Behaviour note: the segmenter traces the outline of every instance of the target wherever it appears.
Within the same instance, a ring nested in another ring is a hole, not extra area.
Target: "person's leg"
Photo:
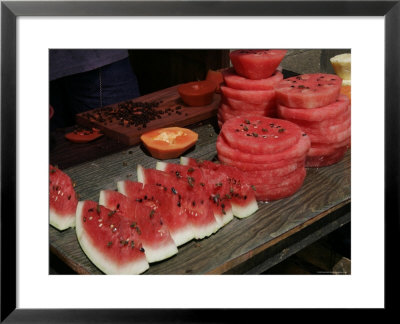
[[[139,93],[138,81],[132,69],[128,58],[94,70],[65,77],[57,81],[63,81],[65,94],[60,101],[54,99],[50,101],[56,111],[59,106],[64,105],[66,113],[62,114],[66,117],[65,126],[56,126],[59,127],[72,126],[75,122],[75,114],[138,97]],[[51,97],[56,95],[56,91],[50,88]],[[57,91],[57,95],[60,99],[61,97]]]
[[[128,58],[100,68],[100,75],[102,87],[102,105],[104,106],[127,100],[129,100],[140,96],[138,81],[133,71]]]
[[[82,73],[68,77],[69,104],[72,110],[75,114],[92,109],[97,108],[138,97],[139,93],[138,83],[135,75],[133,72],[128,59],[125,59],[88,72]]]

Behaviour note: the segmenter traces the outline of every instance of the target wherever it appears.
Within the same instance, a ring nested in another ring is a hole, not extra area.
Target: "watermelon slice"
[[[275,92],[273,89],[267,90],[244,90],[236,89],[229,87],[225,85],[221,85],[221,91],[223,96],[229,98],[246,102],[252,104],[262,104],[270,101],[275,99]]]
[[[173,175],[179,174],[183,177],[194,177],[193,186],[200,186],[196,190],[205,191],[208,197],[207,203],[211,205],[214,215],[221,227],[225,225],[233,219],[232,207],[230,201],[223,196],[218,194],[216,188],[211,185],[203,172],[199,168],[181,165],[173,163],[158,161],[156,165],[156,169],[162,171],[169,173]]]
[[[325,155],[313,156],[307,156],[306,163],[306,167],[314,168],[317,167],[324,167],[332,165],[342,160],[344,156],[348,149],[348,146],[344,146],[335,150],[333,153]]]
[[[313,108],[322,107],[334,103],[339,96],[342,83],[342,79],[336,75],[332,74],[314,73],[316,74],[305,74],[285,79],[275,86],[276,98],[278,103],[293,108]]]
[[[180,202],[178,196],[167,190],[167,188],[160,185],[146,184],[127,180],[117,182],[118,191],[131,199],[142,201],[145,205],[150,207],[159,212],[162,218],[162,220],[168,227],[172,238],[177,246],[180,246],[188,242],[194,238],[194,231]]]
[[[300,140],[302,132],[299,126],[289,121],[278,119],[259,116],[253,115],[255,116],[246,116],[246,118],[239,117],[233,118],[224,123],[221,129],[219,136],[223,136],[227,143],[232,147],[246,153],[257,154],[268,154],[280,152],[289,148],[295,144]]]
[[[278,172],[276,173],[284,172],[285,169],[293,165],[297,165],[300,163],[304,162],[305,157],[303,156],[295,160],[282,160],[277,162],[262,164],[264,163],[255,163],[243,162],[229,159],[224,156],[219,154],[218,158],[220,162],[226,165],[233,166],[244,172],[251,171],[259,171]]]
[[[286,165],[289,161],[291,162],[296,161],[304,157],[310,148],[311,143],[309,138],[304,132],[303,135],[297,143],[287,149],[277,153],[271,154],[252,154],[243,152],[237,149],[231,147],[227,142],[223,136],[218,136],[217,140],[216,145],[218,156],[222,156],[233,161],[249,163],[254,164],[265,164],[264,168],[275,168],[281,167]],[[270,167],[266,166],[266,164],[272,164]]]
[[[174,255],[178,252],[176,245],[171,236],[168,227],[163,223],[160,212],[144,204],[143,201],[130,199],[121,193],[111,190],[101,190],[100,195],[99,204],[104,206],[114,212],[119,213],[136,224],[139,230],[138,233],[144,247],[147,260],[150,263],[157,262],[168,258]]]
[[[341,142],[346,140],[350,138],[351,134],[351,128],[349,127],[341,131],[336,133],[320,134],[309,134],[310,140],[311,138],[311,143],[322,143],[329,144]]]
[[[301,187],[303,183],[306,176],[306,169],[302,167],[301,172],[296,174],[296,176],[281,182],[280,184],[271,185],[265,184],[267,185],[255,185],[256,190],[255,191],[257,198],[257,200],[262,201],[268,202],[285,198],[291,196],[297,192]]]
[[[242,172],[237,168],[212,162],[213,161],[201,161],[191,158],[185,157],[181,157],[180,161],[182,165],[189,167],[197,167],[201,169],[208,181],[209,186],[213,189],[213,194],[226,198],[230,201],[233,215],[239,218],[244,218],[249,216],[258,210],[258,205],[255,196],[253,188],[247,183],[246,178]]]
[[[302,130],[310,136],[310,137],[312,141],[312,136],[319,137],[319,138],[334,137],[336,135],[339,137],[338,135],[345,132],[346,134],[351,128],[351,120],[349,117],[348,119],[339,124],[329,126],[325,127],[318,127],[313,128],[309,127],[302,127]]]
[[[282,104],[278,104],[277,109],[279,118],[298,120],[305,121],[318,122],[332,118],[336,118],[347,111],[349,107],[349,101],[348,97],[344,95],[340,95],[331,103],[321,107],[311,109],[301,108],[293,108],[287,107]]]
[[[184,209],[193,228],[196,239],[201,239],[215,233],[221,226],[215,217],[211,206],[207,202],[209,197],[207,195],[206,191],[198,190],[201,186],[194,183],[195,179],[192,177],[182,177],[178,174],[172,175],[162,171],[154,169],[146,169],[139,165],[138,164],[137,171],[138,181],[147,184],[160,185],[167,188],[167,191],[171,192],[178,197],[178,202]]]
[[[78,201],[72,180],[68,175],[56,167],[50,165],[49,182],[49,217],[51,225],[59,230],[64,230],[71,227],[75,227],[75,218]]]
[[[344,147],[346,147],[350,148],[351,137],[350,139],[350,137],[345,140],[344,141],[330,144],[314,143],[312,145],[307,155],[308,157],[325,156],[330,155],[337,151],[337,149]]]
[[[276,70],[286,54],[288,50],[272,49],[241,49],[230,52],[230,59],[235,70],[237,74],[246,78],[251,79],[264,79],[270,77]]]
[[[235,89],[248,90],[264,90],[273,89],[276,84],[283,80],[283,75],[278,69],[269,77],[264,79],[254,80],[243,77],[239,75],[235,72],[234,68],[230,68],[222,72],[225,83],[227,86]]]
[[[231,107],[230,106],[223,103],[221,103],[219,107],[219,112],[224,113],[230,114],[235,117],[240,116],[249,116],[253,115],[266,116],[268,117],[274,115],[276,111],[276,107],[273,105],[262,110],[248,110],[244,109],[242,110],[236,110]]]
[[[285,118],[282,116],[285,119],[295,123],[298,125],[302,128],[318,129],[328,127],[342,123],[347,120],[351,118],[351,110],[350,105],[346,111],[345,109],[345,112],[339,114],[335,117],[329,119],[329,115],[325,120],[325,118],[319,121],[310,121],[298,119],[290,118]],[[316,108],[314,109],[318,109],[320,108]],[[306,110],[309,111],[311,110]]]
[[[259,104],[254,104],[247,102],[227,97],[222,97],[221,103],[228,105],[231,109],[236,110],[243,111],[241,110],[248,111],[268,111],[274,109],[276,109],[276,103],[275,99],[273,100],[266,101]]]
[[[97,267],[106,274],[141,274],[149,268],[149,264],[146,258],[144,249],[136,227],[132,225],[132,221],[100,205],[93,201],[80,201],[77,206],[76,217],[76,233],[78,241],[82,249],[87,256],[93,263]]]

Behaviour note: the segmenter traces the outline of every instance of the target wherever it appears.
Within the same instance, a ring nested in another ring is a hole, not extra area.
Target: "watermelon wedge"
[[[68,175],[56,167],[50,165],[49,184],[49,217],[51,225],[59,230],[64,230],[71,227],[75,227],[75,218],[78,201],[72,180]]]
[[[156,165],[156,169],[162,171],[166,172],[173,175],[179,174],[183,177],[194,177],[193,185],[198,186],[197,190],[206,192],[208,197],[207,202],[211,207],[213,211],[215,217],[219,223],[221,227],[225,225],[233,219],[232,207],[230,201],[226,197],[222,196],[217,192],[217,188],[210,184],[204,173],[199,168],[172,163],[162,162],[164,161],[158,161]]]
[[[244,173],[240,170],[234,167],[217,163],[211,161],[197,160],[193,158],[185,157],[181,157],[180,163],[188,167],[197,167],[201,169],[208,181],[210,187],[214,189],[214,194],[217,194],[221,197],[229,198],[228,199],[231,203],[233,215],[239,218],[244,218],[249,216],[258,210],[258,206],[253,188],[251,186],[247,181]]]
[[[118,191],[131,199],[141,201],[146,205],[159,212],[163,221],[168,227],[172,238],[177,246],[180,246],[190,241],[195,237],[193,229],[186,213],[180,203],[178,196],[167,190],[167,187],[163,187],[158,185],[148,184],[127,180],[117,182]]]
[[[129,198],[121,193],[111,190],[101,190],[100,195],[99,204],[104,206],[114,212],[118,213],[132,221],[138,230],[138,233],[144,247],[147,260],[150,263],[157,262],[168,258],[176,254],[178,250],[171,236],[168,228],[163,222],[159,211],[145,205],[142,201],[129,199]]]
[[[106,274],[141,274],[149,268],[149,264],[146,258],[143,246],[136,228],[132,226],[132,221],[111,210],[104,207],[93,201],[79,201],[76,212],[76,233],[78,241],[82,249],[87,256],[93,263],[97,267]]]
[[[186,213],[194,231],[196,239],[201,239],[209,236],[217,231],[221,226],[215,217],[211,206],[207,202],[208,197],[206,191],[195,190],[202,185],[194,184],[195,179],[192,177],[182,177],[178,174],[174,175],[155,169],[146,169],[139,165],[137,166],[137,173],[138,181],[147,184],[160,185],[167,188],[167,191],[172,193],[178,197],[178,202],[183,208]]]

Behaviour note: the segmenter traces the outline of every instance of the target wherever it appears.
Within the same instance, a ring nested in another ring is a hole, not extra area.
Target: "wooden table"
[[[200,240],[193,240],[180,247],[178,254],[169,259],[151,265],[145,274],[256,274],[261,273],[333,231],[350,222],[351,190],[351,154],[349,150],[342,161],[332,166],[321,168],[309,168],[303,186],[295,195],[278,201],[267,203],[259,203],[258,211],[246,219],[235,219],[208,238]],[[50,162],[59,165],[76,183],[76,190],[81,200],[88,199],[98,201],[100,189],[116,189],[117,181],[125,179],[136,180],[136,168],[139,163],[146,168],[155,167],[157,160],[148,155],[141,145],[127,146],[105,137],[88,144],[74,144],[64,141],[62,132],[52,134]],[[49,226],[50,251],[75,272],[79,274],[102,274],[82,252],[73,229],[61,232]],[[199,140],[196,146],[184,155],[211,160],[216,158],[215,146],[218,130],[216,116],[189,127],[199,133]],[[178,159],[167,161],[179,163]]]

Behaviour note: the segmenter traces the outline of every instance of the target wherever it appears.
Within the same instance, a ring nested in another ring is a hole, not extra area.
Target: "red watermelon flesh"
[[[349,107],[349,101],[348,96],[340,95],[334,102],[322,107],[312,109],[300,108],[290,108],[279,103],[277,106],[277,110],[279,118],[289,119],[309,121],[314,122],[318,122],[337,117],[346,112]]]
[[[271,180],[271,183],[263,183],[255,184],[254,186],[260,191],[277,188],[284,187],[292,186],[294,184],[296,185],[299,181],[303,181],[306,175],[306,170],[303,166],[294,172],[293,172],[287,176],[279,178],[279,180]]]
[[[284,166],[288,164],[288,162],[294,162],[301,161],[305,156],[309,150],[311,143],[309,137],[306,135],[301,137],[301,138],[297,144],[284,151],[272,154],[255,154],[243,153],[239,150],[231,148],[226,142],[224,138],[220,135],[217,139],[216,147],[218,155],[218,157],[223,157],[230,160],[235,161],[242,163],[256,164],[260,164],[264,165],[264,168],[276,168]],[[266,166],[270,163],[271,167]]]
[[[311,143],[321,143],[328,144],[341,142],[345,140],[350,138],[351,134],[351,128],[349,127],[344,130],[343,131],[332,134],[320,134],[316,135],[312,134],[313,133],[307,135],[311,138]]]
[[[276,170],[276,172],[282,172],[289,166],[304,162],[305,157],[297,158],[299,159],[289,161],[285,160],[281,160],[276,162],[263,164],[264,163],[256,163],[242,162],[230,159],[222,155],[217,156],[222,163],[231,166],[233,166],[243,171],[259,171],[268,170],[266,171]]]
[[[99,204],[104,206],[114,212],[119,213],[124,217],[126,217],[132,221],[131,225],[135,227],[137,230],[144,247],[147,260],[149,263],[156,262],[166,259],[174,255],[178,252],[177,248],[171,236],[168,228],[163,222],[159,211],[148,206],[142,201],[130,199],[121,193],[111,190],[102,190],[100,193],[100,197]]]
[[[90,260],[102,271],[106,274],[139,274],[145,271],[149,268],[145,253],[140,237],[135,228],[131,227],[132,221],[116,213],[109,216],[113,211],[97,204],[95,201],[80,201],[77,206],[76,221],[76,230],[77,238],[82,249]]]
[[[228,120],[237,117],[245,117],[257,115],[262,116],[268,116],[263,112],[252,112],[250,113],[246,112],[242,112],[233,110],[229,111],[220,107],[218,110],[217,117],[221,124],[219,127],[222,128],[222,124],[226,122]],[[274,115],[273,111],[271,113],[267,115]]]
[[[223,136],[218,136],[217,140],[216,145],[218,156],[223,156],[229,159],[240,162],[255,163],[253,164],[259,163],[266,164],[271,163],[275,163],[281,161],[287,162],[288,161],[296,160],[299,158],[303,158],[309,149],[311,144],[309,137],[304,133],[298,143],[292,146],[287,149],[277,153],[271,154],[255,154],[245,153],[237,149],[231,147],[227,142]]]
[[[302,130],[306,133],[312,138],[312,136],[324,137],[329,136],[333,136],[341,133],[351,128],[351,120],[350,118],[346,120],[339,124],[329,126],[325,127],[314,128],[306,127],[302,127]]]
[[[262,104],[269,101],[274,100],[275,96],[275,90],[241,90],[232,88],[225,85],[221,85],[221,91],[223,96],[225,97],[242,101],[252,104]]]
[[[270,77],[262,79],[256,80],[249,79],[241,76],[236,73],[234,68],[230,68],[222,72],[224,79],[225,84],[229,87],[236,89],[245,90],[266,90],[273,89],[276,84],[283,80],[283,74],[277,69]]]
[[[185,179],[167,173],[159,170],[151,169],[146,169],[139,165],[137,173],[139,181],[148,184],[160,184],[168,188],[169,191],[178,196],[178,197],[183,208],[187,214],[194,231],[196,239],[201,239],[215,233],[220,227],[220,226],[214,215],[212,208],[207,202],[208,197],[205,191],[196,190],[200,185],[195,188],[193,184],[194,179],[189,177]]]
[[[351,118],[351,112],[350,105],[345,112],[341,113],[335,117],[334,118],[330,118],[324,119],[320,121],[308,121],[299,119],[283,118],[289,121],[293,122],[300,126],[302,128],[320,129],[321,128],[328,127],[340,124],[346,121]],[[318,109],[320,108],[315,108]]]
[[[276,70],[286,54],[287,50],[273,49],[241,49],[230,52],[230,59],[235,70],[237,74],[243,77],[250,79],[264,79],[270,77]]]
[[[229,106],[222,103],[221,104],[218,109],[220,109],[218,111],[222,116],[226,116],[227,118],[225,119],[229,119],[235,117],[242,116],[242,117],[255,115],[262,116],[267,116],[268,112],[268,111],[259,110],[257,111],[236,110],[233,109]]]
[[[72,180],[68,175],[56,167],[50,165],[49,170],[49,216],[51,225],[59,230],[64,230],[71,227],[75,227],[76,208],[78,203],[77,197]]]
[[[213,211],[215,217],[219,223],[221,227],[225,225],[233,219],[232,207],[230,201],[221,195],[217,195],[216,191],[214,187],[205,176],[204,172],[197,167],[186,166],[178,164],[159,161],[157,164],[156,169],[166,172],[170,174],[175,175],[179,174],[179,176],[184,177],[191,177],[194,179],[193,186],[196,186],[195,190],[205,191],[207,195],[207,202],[211,207]]]
[[[254,213],[258,208],[253,189],[246,179],[242,171],[234,167],[211,162],[212,161],[196,161],[195,159],[181,158],[181,164],[191,167],[197,167],[201,169],[207,179],[209,179],[209,183],[214,192],[214,195],[220,195],[218,196],[228,198],[232,206],[233,215],[239,218],[247,217]]]
[[[344,147],[336,149],[336,151],[331,154],[327,155],[313,156],[308,156],[306,160],[306,167],[312,168],[313,167],[323,167],[335,164],[342,160],[344,156],[348,149],[348,146],[344,146]]]
[[[279,119],[259,116],[246,116],[246,118],[239,117],[233,118],[224,123],[219,136],[223,136],[227,143],[232,147],[246,153],[257,154],[268,154],[281,152],[296,144],[300,140],[302,133],[301,128],[294,123]]]
[[[261,171],[262,170],[256,171],[242,171],[248,183],[253,185],[268,184],[276,184],[281,182],[286,179],[293,177],[297,174],[302,172],[301,169],[303,169],[305,165],[305,160],[298,163],[293,164],[289,164],[288,167],[281,168]]]
[[[346,146],[346,147],[350,148],[351,137],[341,142],[329,144],[317,143],[313,143],[307,155],[307,156],[311,157],[320,156],[330,155],[332,154],[338,149]]]
[[[227,97],[222,97],[220,102],[232,108],[230,109],[242,111],[244,110],[247,111],[268,111],[274,109],[276,109],[276,103],[275,99],[263,102],[259,104],[255,104]]]
[[[267,201],[265,202],[273,201],[289,197],[296,193],[302,187],[304,180],[306,176],[306,169],[302,168],[302,174],[294,179],[293,178],[289,184],[287,181],[285,185],[277,186],[256,186],[256,192],[257,200],[262,201]]]
[[[277,102],[285,106],[295,108],[316,108],[325,106],[335,102],[338,97],[339,97],[342,83],[342,79],[336,75],[332,74],[314,73],[316,74],[305,74],[285,79],[276,85],[275,89]]]
[[[177,195],[173,194],[167,190],[169,188],[159,185],[145,184],[128,180],[117,182],[118,191],[131,199],[137,200],[152,208],[160,213],[163,222],[167,225],[176,246],[181,246],[194,238],[194,232],[187,215],[180,203]]]
[[[276,107],[273,105],[262,110],[248,110],[244,109],[242,110],[234,109],[228,105],[221,103],[219,107],[219,111],[224,113],[225,112],[233,115],[234,116],[249,116],[253,115],[266,116],[268,117],[276,114]]]

